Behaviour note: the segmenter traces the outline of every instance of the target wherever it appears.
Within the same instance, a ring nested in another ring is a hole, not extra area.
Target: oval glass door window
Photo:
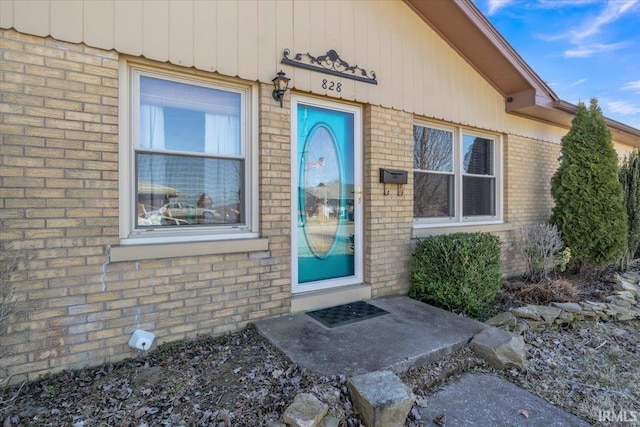
[[[338,214],[341,210],[342,188],[340,165],[335,137],[326,126],[319,124],[310,131],[305,147],[302,177],[301,211],[304,212],[304,224],[303,229],[308,248],[315,257],[323,259],[329,256],[335,246],[340,224]]]

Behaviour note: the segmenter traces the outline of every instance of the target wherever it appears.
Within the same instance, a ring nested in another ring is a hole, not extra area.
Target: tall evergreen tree
[[[625,158],[619,170],[619,179],[622,185],[626,212],[628,229],[627,238],[627,248],[621,262],[621,266],[623,270],[627,269],[629,263],[633,258],[640,246],[640,151],[636,149]]]
[[[580,102],[570,130],[562,139],[561,164],[551,181],[551,192],[555,202],[551,220],[558,228],[566,245],[571,248],[572,258],[581,265],[601,266],[617,262],[623,254],[627,245],[627,227],[622,188],[618,178],[618,158],[611,141],[611,136],[596,99],[592,99],[588,111],[584,103]]]

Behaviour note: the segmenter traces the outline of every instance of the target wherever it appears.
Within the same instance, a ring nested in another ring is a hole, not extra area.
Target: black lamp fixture
[[[290,79],[286,77],[286,74],[282,70],[276,74],[278,75],[272,81],[274,85],[274,91],[271,93],[274,99],[280,102],[280,107],[283,108],[283,101],[284,95],[288,87],[288,82],[289,84]]]

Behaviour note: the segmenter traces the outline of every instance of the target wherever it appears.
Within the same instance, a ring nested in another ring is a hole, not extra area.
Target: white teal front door
[[[292,292],[298,293],[340,286],[362,283],[362,242],[361,233],[362,223],[361,158],[361,115],[359,107],[297,97],[292,97],[292,273],[293,281]]]

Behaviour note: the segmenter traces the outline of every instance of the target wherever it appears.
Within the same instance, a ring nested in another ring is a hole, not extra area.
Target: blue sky
[[[593,97],[597,98],[605,116],[640,129],[640,0],[474,0],[477,6],[530,66],[551,88],[561,99],[575,104],[581,100],[587,103]]]

